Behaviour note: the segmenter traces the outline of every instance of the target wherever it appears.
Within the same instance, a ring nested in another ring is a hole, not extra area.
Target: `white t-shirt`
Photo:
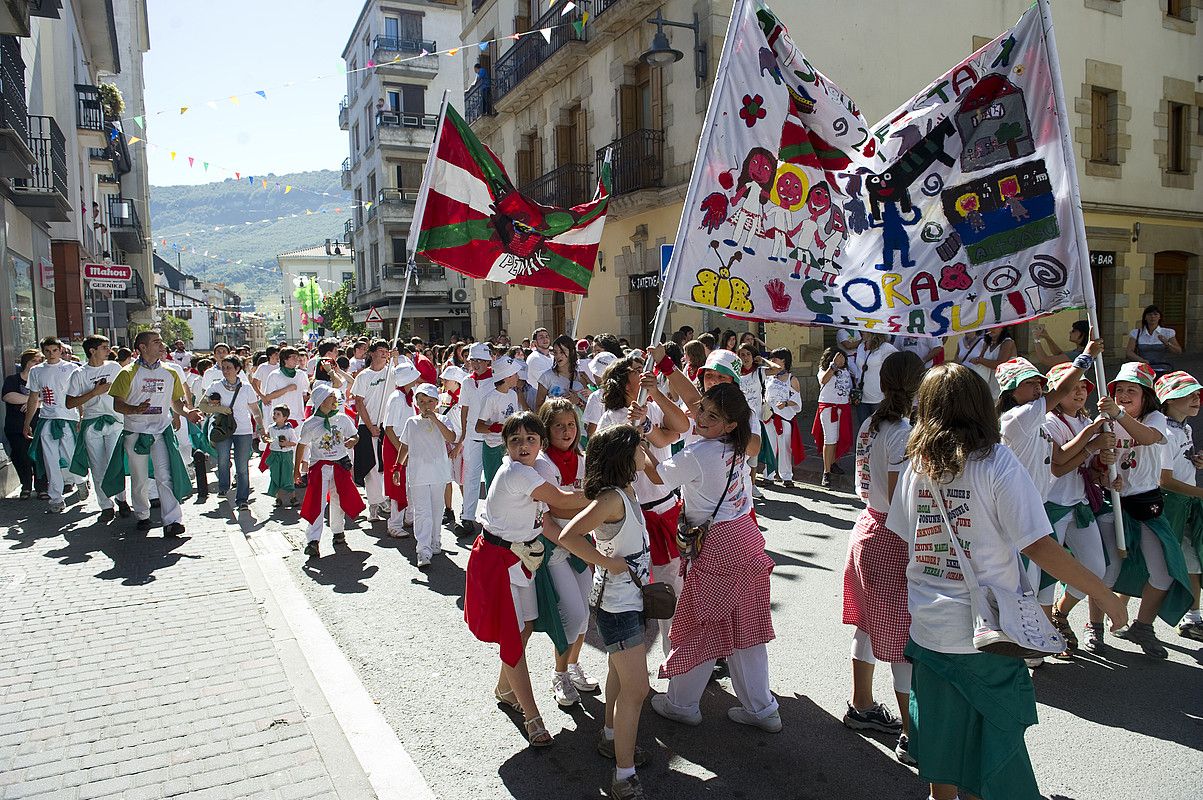
[[[85,363],[72,374],[69,392],[72,396],[81,396],[93,390],[103,378],[111,386],[122,367],[115,361],[106,361],[102,365],[95,367]],[[82,419],[90,419],[106,415],[115,417],[119,422],[123,420],[123,416],[115,412],[111,395],[107,391],[85,402],[82,408]]]
[[[136,360],[121,370],[117,375],[109,391],[113,398],[122,398],[125,403],[132,406],[138,406],[147,401],[151,402],[145,414],[125,414],[124,419],[124,428],[127,432],[160,434],[172,423],[172,404],[175,399],[185,400],[186,396],[181,373],[175,365],[168,366],[168,362],[160,361],[153,367],[149,367]]]
[[[1052,462],[1053,440],[1045,428],[1047,406],[1045,398],[1041,397],[1030,403],[1010,409],[1000,416],[1001,441],[1012,450],[1024,466],[1041,496],[1042,503],[1047,499],[1052,477]]]
[[[254,379],[259,382],[261,391],[266,394],[265,383],[269,375],[279,367],[279,364],[273,364],[270,360],[264,362],[255,368],[253,375]],[[298,369],[298,374],[302,371]]]
[[[990,367],[974,363],[970,363],[970,359],[986,357],[988,348],[988,344],[984,335],[980,335],[971,339],[967,335],[958,342],[957,360],[972,371],[979,375],[989,385],[994,377],[994,371]]]
[[[192,353],[186,350],[184,351],[177,351],[173,350],[168,354],[172,361],[185,370],[189,369],[192,357]]]
[[[235,401],[235,389],[227,388],[221,380],[210,388],[210,394],[217,393],[220,397],[220,405],[232,409],[236,425],[234,435],[248,435],[254,433],[254,423],[252,417],[252,409],[258,404],[258,397],[251,386],[245,381],[240,381],[241,388],[237,391],[237,397]]]
[[[900,473],[906,465],[905,452],[911,428],[910,421],[903,419],[896,422],[884,421],[875,432],[870,432],[871,420],[865,420],[858,433],[856,441],[856,478],[858,494],[871,510],[888,513],[890,505],[888,494],[888,472]]]
[[[1163,450],[1166,440],[1168,420],[1160,411],[1153,411],[1140,420],[1144,425],[1161,432],[1162,440],[1151,445],[1138,446],[1119,423],[1114,425],[1119,473],[1124,479],[1124,486],[1120,496],[1129,496],[1159,488],[1160,484],[1160,472],[1166,460]]]
[[[537,382],[541,382],[542,377],[546,372],[553,371],[554,365],[554,359],[550,354],[545,355],[535,349],[526,357],[525,362],[527,366],[527,372],[529,383],[533,384]]]
[[[316,415],[306,419],[300,428],[297,442],[305,447],[305,460],[312,465],[320,461],[337,461],[349,455],[346,441],[356,435],[357,430],[354,422],[345,414],[340,411],[333,414],[329,419],[330,429],[326,428],[324,419]]]
[[[547,398],[567,397],[571,393],[575,393],[584,398],[587,389],[577,376],[571,381],[550,369],[541,374],[538,379],[538,384],[547,390]]]
[[[585,458],[582,453],[577,457],[577,470],[574,479],[568,483],[564,483],[559,469],[551,459],[544,452],[540,452],[536,460],[534,467],[547,483],[564,489],[568,491],[581,491],[583,484]],[[569,553],[565,548],[557,546],[550,558],[548,564],[554,564],[567,560]],[[552,517],[562,530],[572,518]]]
[[[588,425],[590,424],[597,425],[605,411],[600,389],[596,389],[587,397],[585,408],[582,414],[582,425]]]
[[[495,390],[483,395],[479,407],[478,421],[487,425],[502,424],[511,416],[519,412],[520,406],[516,390],[502,392]],[[500,447],[503,442],[502,432],[482,434],[484,443],[490,447]]]
[[[1151,333],[1143,326],[1138,328],[1131,330],[1129,336],[1136,339],[1138,347],[1145,345],[1157,347],[1164,347],[1165,345],[1161,338],[1171,339],[1177,335],[1175,330],[1159,326]]]
[[[850,341],[859,342],[861,336],[861,332],[856,330],[842,329],[838,329],[835,336],[836,342],[842,352],[844,353],[851,369],[853,367],[860,351],[859,346],[851,351],[845,349],[845,343]]]
[[[223,377],[219,364],[214,364],[203,373],[200,381],[201,393],[201,397],[208,396],[210,387],[214,384],[221,381]]]
[[[693,526],[708,520],[722,497],[714,523],[737,519],[751,512],[752,501],[747,484],[749,470],[743,453],[739,454],[733,474],[731,470],[733,454],[732,445],[717,439],[699,439],[671,458],[660,463],[657,471],[664,483],[663,490],[681,487],[686,520]]]
[[[484,398],[490,393],[495,393],[495,386],[491,377],[478,380],[474,377],[468,376],[461,385],[460,406],[467,410],[463,435],[465,441],[484,441],[484,435],[476,431],[476,425]]]
[[[290,412],[290,419],[299,421],[305,418],[305,395],[309,389],[309,380],[303,371],[297,369],[293,377],[289,378],[278,368],[273,368],[262,381],[261,388],[265,395],[286,387],[292,387],[288,392],[265,403],[264,415],[270,415],[272,407],[276,405],[286,405]]]
[[[1020,585],[1019,551],[1053,532],[1035,487],[1024,467],[1008,448],[996,444],[984,459],[970,459],[957,479],[940,487],[946,500],[947,518],[965,550],[979,583],[1014,591]],[[910,637],[919,645],[938,652],[969,654],[977,652],[972,643],[975,618],[967,585],[925,477],[916,474],[909,465],[901,473],[885,525],[909,543],[908,605],[912,618]]]
[[[44,419],[62,419],[76,421],[80,418],[78,409],[67,409],[67,398],[71,390],[73,376],[80,368],[67,360],[61,360],[55,364],[44,362],[30,369],[27,386],[31,394],[38,394],[40,403],[40,417]]]
[[[1077,468],[1066,474],[1052,478],[1048,489],[1046,501],[1063,506],[1072,506],[1084,502],[1086,495],[1085,481]],[[1084,417],[1060,416],[1054,412],[1047,412],[1045,419],[1043,429],[1056,447],[1062,447],[1075,437],[1090,424],[1091,420]]]
[[[418,416],[409,416],[403,423],[397,435],[398,440],[409,448],[406,470],[407,483],[412,486],[446,485],[451,479],[451,470],[446,441],[434,422]],[[446,417],[439,416],[440,422],[447,423]],[[402,402],[396,406],[404,406]]]
[[[763,406],[764,391],[762,387],[763,373],[762,368],[756,368],[747,374],[741,374],[738,380],[739,386],[745,397],[751,410],[752,419],[759,420]]]
[[[349,360],[349,366],[348,370],[350,374],[354,375],[363,370],[366,364],[366,360],[363,358],[358,358],[354,357]]]
[[[801,409],[801,396],[792,386],[791,376],[786,372],[783,377],[776,376],[766,381],[765,395],[764,402],[768,404],[772,413],[784,420],[793,420]],[[777,406],[790,402],[794,404],[781,409]]]
[[[282,426],[272,425],[268,427],[267,432],[270,437],[270,446],[273,451],[288,452],[294,452],[296,448],[287,448],[281,447],[280,442],[281,437],[287,442],[294,444],[298,441],[299,429],[286,423]]]
[[[926,365],[927,358],[941,345],[939,340],[925,337],[903,336],[894,336],[893,345],[900,351],[915,353]]]
[[[1189,457],[1194,450],[1193,437],[1193,432],[1189,424],[1178,423],[1173,420],[1167,420],[1167,428],[1166,441],[1163,448],[1164,460],[1163,468],[1171,470],[1175,479],[1192,486],[1197,485],[1197,471]]]
[[[404,392],[396,391],[386,399],[385,411],[381,424],[385,427],[392,428],[399,440],[401,430],[406,420],[418,413],[417,408],[407,401]]]
[[[846,404],[850,402],[850,394],[853,387],[853,378],[851,372],[846,368],[837,371],[826,383],[819,386],[818,402],[832,404]]]
[[[866,353],[863,343],[858,349],[857,361],[863,371],[862,395],[861,402],[867,404],[873,404],[880,403],[884,398],[880,385],[880,371],[882,363],[891,354],[897,352],[896,348],[888,343],[883,343],[870,353]]]
[[[494,478],[484,502],[478,511],[477,520],[493,535],[511,542],[524,542],[533,539],[539,532],[541,521],[541,503],[530,496],[541,485],[548,482],[534,468],[515,461],[506,456]]]
[[[356,407],[359,412],[361,423],[366,424],[366,419],[370,418],[374,424],[379,425],[383,419],[383,405],[387,391],[392,391],[393,387],[387,387],[388,369],[387,365],[377,371],[366,367],[356,375],[352,383],[351,395],[356,399]],[[366,418],[364,413],[365,409],[367,413]]]
[[[642,504],[661,500],[670,494],[672,487],[654,484],[643,471],[636,474],[633,484],[638,501]],[[627,408],[612,410],[605,410],[597,424],[597,431],[617,425],[629,424],[629,413]],[[648,403],[646,416],[640,428],[642,435],[646,436],[655,427],[662,427],[664,420],[662,409],[656,403]],[[654,447],[649,444],[649,450],[659,463],[671,458],[671,445],[666,447]]]

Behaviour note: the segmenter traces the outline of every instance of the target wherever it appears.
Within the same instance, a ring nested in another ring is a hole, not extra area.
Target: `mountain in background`
[[[342,239],[345,221],[352,216],[350,193],[340,188],[341,172],[325,170],[289,174],[254,176],[253,184],[245,177],[206,184],[150,187],[151,231],[157,253],[195,276],[229,285],[248,302],[254,302],[260,311],[279,311],[283,289],[276,259],[278,254],[324,243],[325,239]]]

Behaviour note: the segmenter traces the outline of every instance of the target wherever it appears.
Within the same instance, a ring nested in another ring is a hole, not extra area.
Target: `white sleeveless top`
[[[623,557],[645,586],[650,581],[650,554],[648,536],[642,513],[624,491],[617,490],[624,504],[624,516],[621,523],[602,523],[594,533],[597,550],[607,557]],[[628,571],[620,575],[610,574],[602,568],[594,571],[594,579],[589,601],[591,606],[596,606],[599,594],[601,595],[601,609],[611,613],[643,610],[641,589],[634,584]],[[602,592],[603,579],[606,584]]]

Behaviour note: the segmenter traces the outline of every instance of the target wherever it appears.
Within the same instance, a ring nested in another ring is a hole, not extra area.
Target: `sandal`
[[[1066,641],[1066,647],[1063,653],[1059,654],[1060,657],[1067,657],[1077,650],[1079,644],[1076,636],[1069,622],[1067,615],[1057,610],[1053,610],[1051,616],[1051,621],[1054,626]]]
[[[501,692],[496,688],[494,694],[497,702],[503,706],[518,713],[523,713],[521,705],[512,689],[505,692]]]
[[[524,720],[523,726],[527,734],[529,743],[532,747],[543,747],[550,746],[553,742],[552,736],[547,730],[543,723],[541,716],[537,716],[529,720]]]

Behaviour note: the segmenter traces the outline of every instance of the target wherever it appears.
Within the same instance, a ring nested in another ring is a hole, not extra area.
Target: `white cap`
[[[590,369],[594,377],[594,384],[599,383],[606,369],[619,358],[609,351],[603,351],[591,359],[590,364]]]
[[[528,365],[525,360],[518,359],[514,359],[518,368],[518,375],[521,381],[528,381]]]
[[[519,362],[512,358],[508,357],[503,357],[498,359],[493,363],[491,380],[497,382],[520,373]]]
[[[469,359],[489,361],[493,360],[492,352],[488,344],[484,342],[475,342],[469,349]]]
[[[420,394],[438,400],[439,398],[439,390],[433,385],[428,383],[424,383],[414,388],[414,394],[416,400],[416,395]]]
[[[410,359],[401,359],[400,363],[394,367],[394,382],[396,387],[402,387],[421,379],[421,375]]]
[[[457,383],[462,383],[469,375],[461,368],[452,364],[444,368],[440,376],[443,381],[453,381]]]
[[[311,405],[315,411],[320,408],[327,398],[333,395],[337,398],[341,398],[339,391],[327,383],[319,382],[314,387],[311,394]]]

